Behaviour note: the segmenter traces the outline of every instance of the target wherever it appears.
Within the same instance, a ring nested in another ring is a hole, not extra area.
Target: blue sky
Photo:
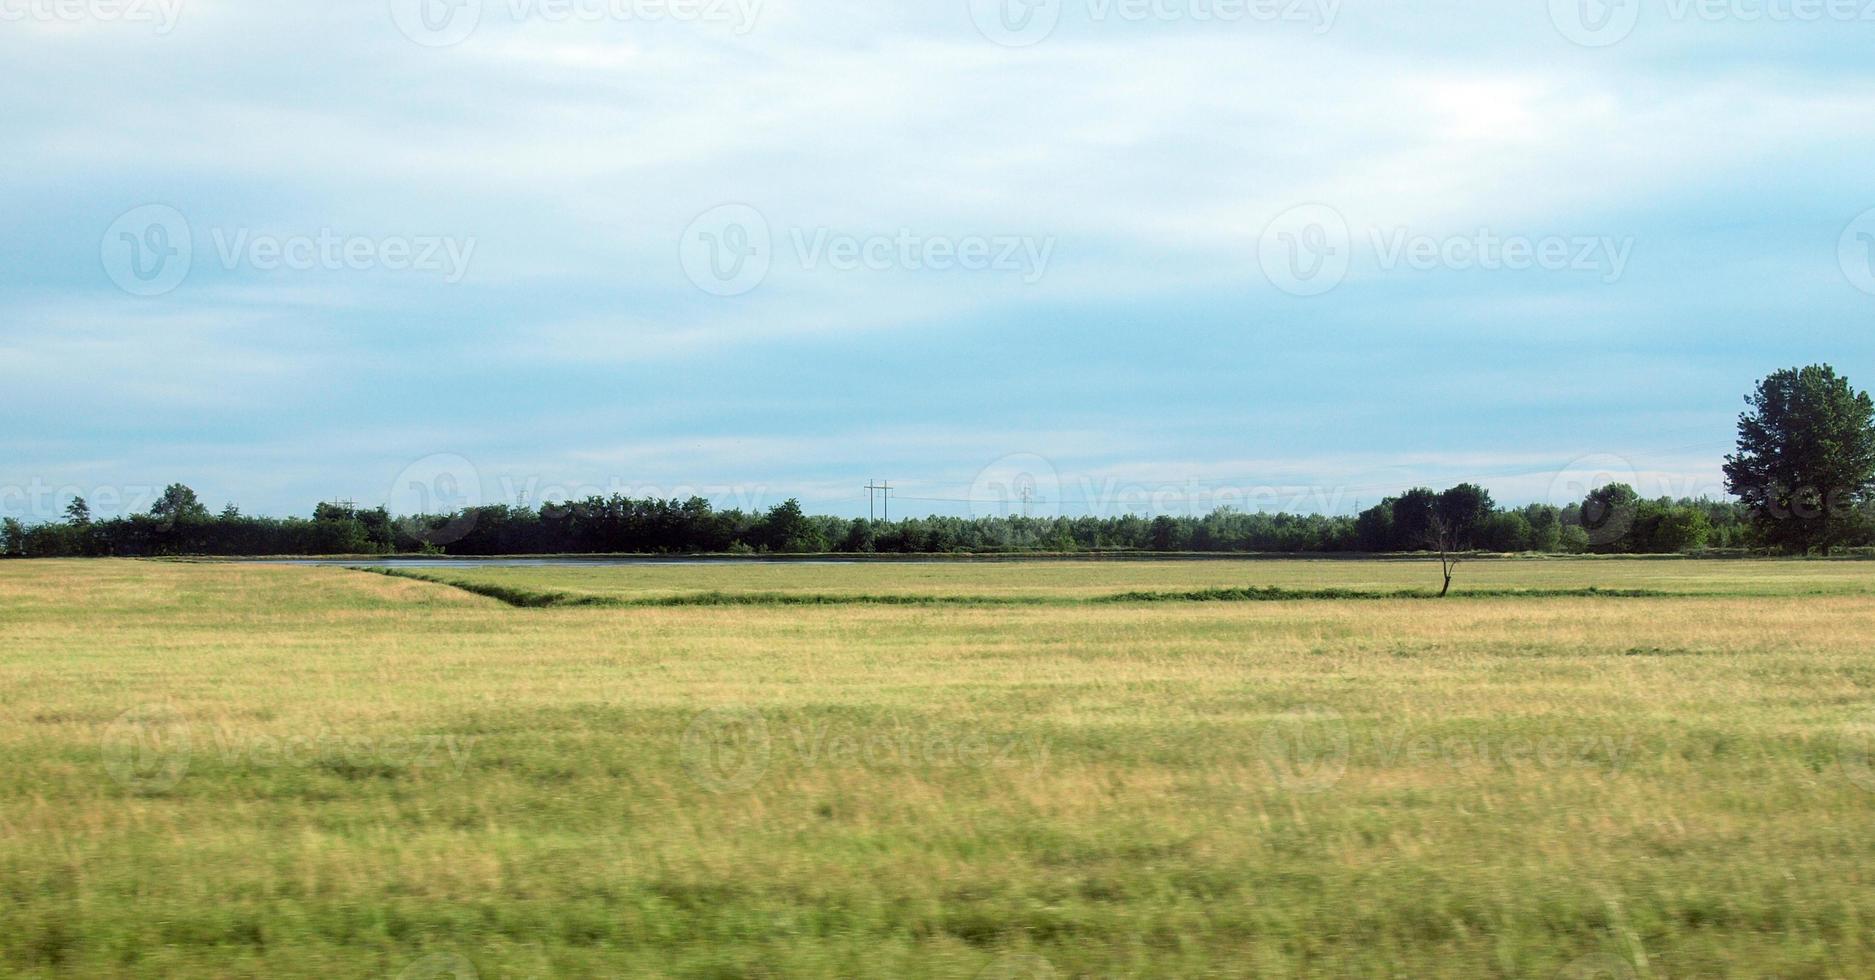
[[[1839,0],[1393,3],[1322,0],[949,0],[905,5],[784,0],[463,0],[262,4],[229,0],[0,0],[0,58],[13,69],[0,130],[0,261],[0,513],[48,518],[76,491],[106,512],[136,507],[172,479],[251,512],[304,515],[321,498],[383,503],[534,501],[592,491],[705,496],[749,508],[796,496],[817,512],[865,514],[867,479],[891,479],[898,513],[998,513],[1023,485],[1034,513],[1195,512],[1214,506],[1346,512],[1406,486],[1479,480],[1505,502],[1565,501],[1604,476],[1656,493],[1715,495],[1742,393],[1770,369],[1826,360],[1868,386],[1875,347],[1874,6]]]

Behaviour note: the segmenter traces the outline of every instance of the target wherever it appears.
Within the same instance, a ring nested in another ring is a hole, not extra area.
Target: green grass
[[[605,602],[783,595],[814,604],[516,605],[442,584],[337,569],[115,562],[3,562],[0,573],[0,975],[47,976],[428,976],[460,956],[482,976],[1008,976],[1037,962],[1068,976],[1536,976],[1618,962],[1635,976],[1864,976],[1875,967],[1875,693],[1875,605],[1864,564],[1785,562],[1480,562],[1461,567],[1458,602],[1368,594],[1436,586],[1436,570],[1401,563],[1245,563],[449,570],[448,578]],[[849,596],[949,597],[944,603],[848,604]],[[1263,601],[1188,601],[1275,588]]]
[[[508,582],[490,581],[478,572],[445,571],[436,573],[373,566],[364,570],[383,575],[443,585],[494,599],[518,608],[581,607],[638,608],[694,606],[987,605],[1007,606],[1084,605],[1093,603],[1326,601],[1497,598],[1535,599],[1550,598],[1663,598],[1675,593],[1638,589],[1470,589],[1446,596],[1427,590],[1363,591],[1337,588],[1287,589],[1274,586],[1206,589],[1177,592],[1136,591],[1093,596],[1032,594],[1007,592],[983,595],[956,593],[921,594],[904,592],[858,593],[721,591],[634,595],[528,589]]]
[[[415,573],[464,585],[506,586],[578,596],[638,599],[702,594],[969,596],[983,598],[1095,598],[1122,593],[1179,593],[1245,589],[1278,589],[1298,593],[1342,590],[1352,593],[1436,592],[1441,584],[1437,559],[1354,561],[1329,559],[1261,560],[888,563],[767,563],[423,569]],[[1453,587],[1457,594],[1564,593],[1592,590],[1715,595],[1875,595],[1875,564],[1857,561],[1696,560],[1533,558],[1468,561],[1460,566]]]

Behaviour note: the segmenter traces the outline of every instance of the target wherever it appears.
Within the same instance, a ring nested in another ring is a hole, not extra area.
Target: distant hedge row
[[[185,485],[170,486],[149,513],[94,521],[82,501],[75,501],[64,521],[27,525],[8,518],[0,535],[0,551],[11,556],[333,555],[429,552],[468,556],[595,553],[913,553],[1131,550],[1153,552],[1409,552],[1429,548],[1433,525],[1448,529],[1458,547],[1502,552],[1657,553],[1750,547],[1756,544],[1741,506],[1727,502],[1644,500],[1624,485],[1599,488],[1578,504],[1499,509],[1481,487],[1465,484],[1441,492],[1416,488],[1353,517],[1239,512],[1226,507],[1201,517],[923,517],[886,521],[807,515],[793,499],[762,513],[717,509],[708,501],[601,497],[546,507],[484,506],[442,515],[396,518],[385,510],[321,504],[310,519],[252,517],[230,507],[212,514]]]

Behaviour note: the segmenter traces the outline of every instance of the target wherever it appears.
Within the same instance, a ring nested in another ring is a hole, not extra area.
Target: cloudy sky
[[[868,479],[893,481],[896,513],[996,513],[1015,486],[1032,484],[1034,513],[1181,512],[1218,505],[1346,512],[1413,483],[1483,482],[1507,503],[1568,497],[1605,474],[1655,493],[1714,494],[1742,393],[1770,369],[1826,360],[1868,386],[1875,352],[1875,7],[1864,0],[1474,0],[922,0],[391,0],[0,0],[0,54],[15,81],[1,92],[0,511],[46,518],[81,491],[102,511],[145,506],[152,488],[176,479],[254,513],[305,514],[321,498],[383,503],[538,500],[591,491],[705,496],[747,508],[798,495],[814,511],[866,514]]]

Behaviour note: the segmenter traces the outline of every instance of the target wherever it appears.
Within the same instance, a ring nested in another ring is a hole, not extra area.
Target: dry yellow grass
[[[1460,571],[1474,586],[1653,588],[1724,594],[1651,599],[1519,598],[1026,606],[520,609],[437,585],[334,569],[105,562],[0,563],[0,885],[6,895],[0,972],[20,975],[395,976],[471,964],[481,976],[1000,976],[1044,963],[1058,976],[1269,975],[1543,976],[1601,964],[1642,977],[1875,975],[1875,823],[1874,605],[1857,564],[1479,563]],[[1065,594],[1252,584],[1410,587],[1400,566],[1265,562],[1228,581],[1196,580],[1228,566],[940,566],[941,582],[840,565],[803,586],[839,592],[921,587],[977,595],[1014,587],[1025,567]],[[788,584],[743,568],[629,570],[630,582],[582,581],[584,589],[773,590]]]
[[[692,564],[424,569],[424,573],[461,580],[592,595],[644,598],[700,592],[871,595],[969,595],[995,597],[1093,597],[1131,591],[1186,591],[1221,588],[1276,587],[1293,590],[1342,589],[1385,592],[1440,588],[1437,560],[1408,558],[1391,560],[1288,559],[1272,560],[1217,559],[1180,561],[1122,560]],[[1622,589],[1712,594],[1875,594],[1875,563],[1855,561],[1690,560],[1663,558],[1530,558],[1475,560],[1460,565],[1455,591]]]

